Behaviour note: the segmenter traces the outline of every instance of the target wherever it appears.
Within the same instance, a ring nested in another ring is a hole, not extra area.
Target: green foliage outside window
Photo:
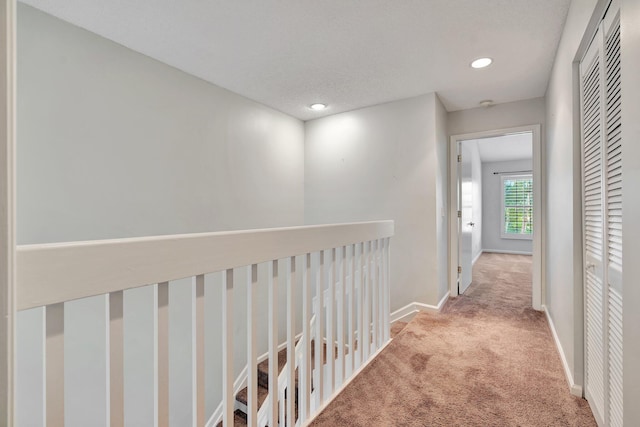
[[[521,177],[507,177],[503,178],[504,213],[504,228],[503,232],[506,234],[518,234],[531,235],[533,231],[533,182],[531,176]]]

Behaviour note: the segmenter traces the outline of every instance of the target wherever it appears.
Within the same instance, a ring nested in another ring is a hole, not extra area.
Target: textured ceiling
[[[321,0],[317,1],[277,0],[25,0],[28,4],[149,56],[242,95],[304,120],[436,91],[449,111],[476,107],[481,100],[490,99],[500,103],[543,96],[570,0]],[[474,70],[469,67],[471,60],[483,56],[491,56],[495,63],[487,69]],[[326,102],[330,107],[321,113],[309,110],[308,105],[315,102]]]

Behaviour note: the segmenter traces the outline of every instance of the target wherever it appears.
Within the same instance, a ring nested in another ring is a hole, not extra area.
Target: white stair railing
[[[128,397],[124,386],[124,332],[127,327],[123,314],[127,290],[145,286],[153,288],[154,320],[154,356],[149,362],[154,368],[154,412],[148,416],[160,426],[168,425],[170,404],[169,323],[169,291],[174,280],[191,278],[191,350],[192,426],[204,426],[218,421],[205,412],[204,380],[206,367],[204,297],[213,284],[205,284],[205,274],[221,271],[222,309],[222,401],[221,420],[225,426],[233,425],[235,404],[234,349],[235,335],[233,311],[238,269],[245,268],[247,278],[247,332],[245,337],[247,350],[246,383],[248,387],[247,418],[250,426],[299,425],[313,417],[332,395],[389,340],[389,241],[393,233],[393,221],[374,222],[111,240],[19,246],[17,252],[17,303],[19,311],[44,306],[46,323],[43,342],[45,375],[41,392],[45,402],[46,426],[65,425],[65,334],[64,315],[66,302],[93,296],[104,295],[107,343],[106,358],[107,398],[104,404],[110,426],[124,426],[125,403]],[[256,321],[257,291],[262,285],[268,288],[269,319],[266,326],[269,335],[270,395],[262,408],[258,408],[257,389],[257,333],[265,328]],[[278,348],[277,295],[280,282],[286,285],[287,365],[278,375]],[[257,267],[265,263],[269,273],[266,284],[258,280]],[[302,319],[296,319],[295,307],[298,298],[302,299]],[[302,323],[302,334],[296,346],[296,320]],[[311,366],[311,342],[315,345],[315,366]],[[314,294],[326,296],[321,303],[312,303]],[[324,344],[328,347],[326,361],[322,357]],[[278,271],[278,260],[283,260],[284,271]],[[302,283],[295,281],[299,270]],[[289,390],[285,406],[284,390]]]

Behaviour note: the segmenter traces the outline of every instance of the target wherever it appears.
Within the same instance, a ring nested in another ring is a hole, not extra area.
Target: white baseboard
[[[448,299],[449,295],[448,292],[440,301],[437,306],[430,305],[417,302],[413,302],[391,313],[390,318],[390,323],[393,324],[399,321],[404,321],[409,322],[419,311],[430,312],[439,312]]]
[[[570,369],[568,364],[561,344],[558,335],[557,335],[555,326],[547,308],[544,304],[542,307],[544,311],[556,345],[559,354],[561,359],[567,381],[570,389],[570,393],[575,396],[583,397],[583,391],[582,386],[578,385],[574,383],[573,375]]]
[[[487,253],[498,253],[509,254],[522,255],[526,255],[533,256],[532,252],[522,251],[503,250],[501,249],[483,249],[482,252]]]

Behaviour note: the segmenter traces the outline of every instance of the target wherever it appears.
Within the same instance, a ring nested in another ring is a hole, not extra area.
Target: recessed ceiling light
[[[471,67],[477,69],[486,67],[490,65],[493,61],[491,58],[485,57],[483,58],[479,58],[475,60],[471,63]]]
[[[320,103],[313,103],[315,104],[311,104],[310,107],[312,110],[321,111],[319,110],[324,110],[327,106],[326,104]]]

